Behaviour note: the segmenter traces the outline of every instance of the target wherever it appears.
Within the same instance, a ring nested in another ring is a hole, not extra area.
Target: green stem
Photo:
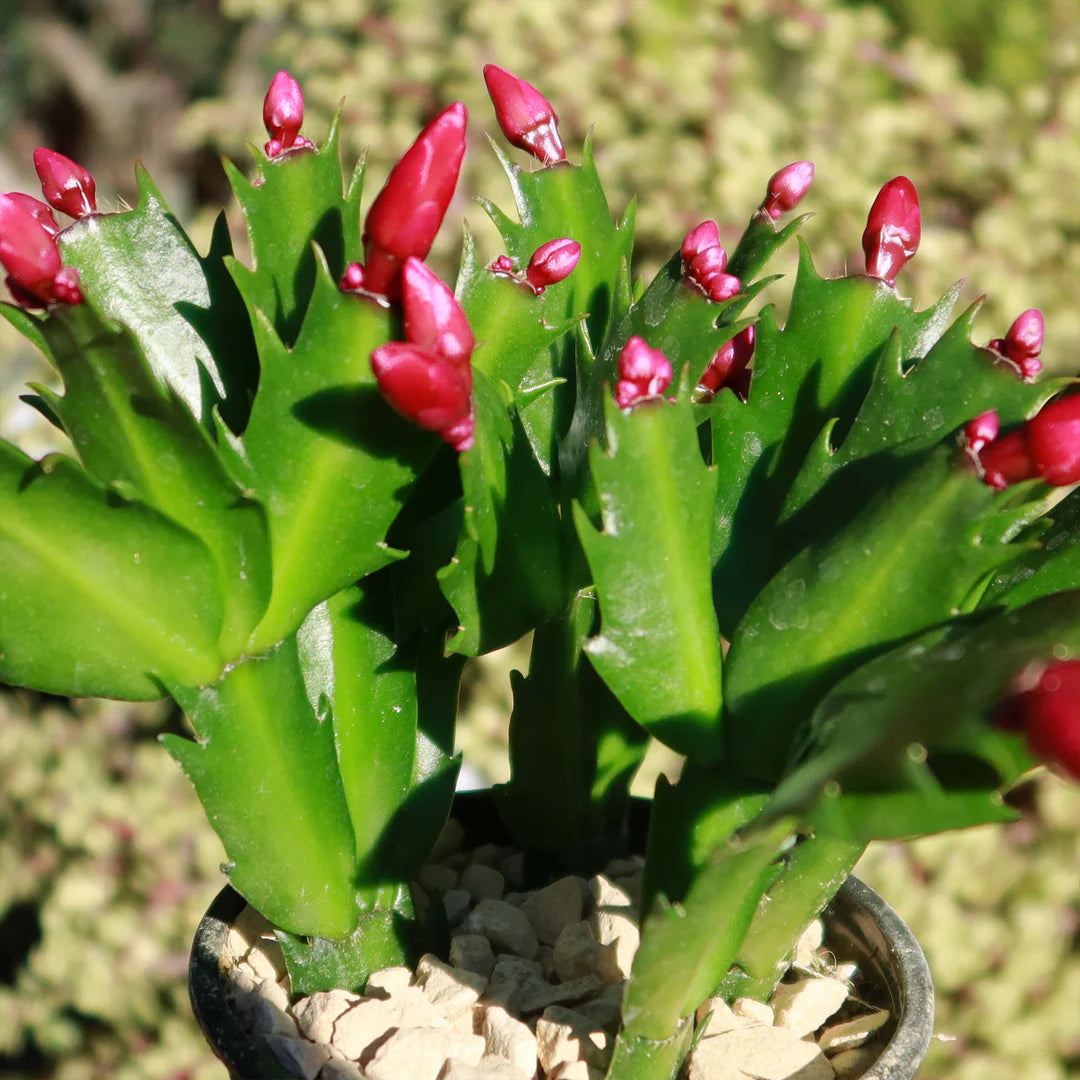
[[[766,1002],[784,973],[786,962],[799,935],[829,902],[846,879],[865,848],[864,844],[826,835],[805,837],[793,850],[783,871],[768,892],[754,919],[741,947],[733,970],[724,981],[720,990],[726,998],[747,997]]]
[[[664,1040],[653,1040],[620,1032],[616,1041],[614,1053],[606,1075],[606,1080],[674,1080],[688,1049],[693,1031],[693,1024],[688,1020],[682,1023],[674,1035]]]

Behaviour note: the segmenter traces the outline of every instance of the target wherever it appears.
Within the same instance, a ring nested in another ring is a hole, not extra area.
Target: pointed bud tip
[[[43,195],[50,206],[74,218],[80,218],[96,212],[96,186],[92,176],[85,168],[64,155],[45,147],[38,147],[33,154],[34,165],[42,186]]]
[[[921,217],[918,195],[912,182],[906,176],[898,176],[886,183],[880,190],[870,210],[862,240],[862,244],[866,259],[866,274],[880,278],[890,285],[894,285],[897,274],[916,252],[921,238]]]
[[[619,378],[614,391],[616,400],[621,408],[628,408],[643,400],[661,395],[672,382],[672,365],[662,350],[653,348],[640,336],[632,335],[621,351],[618,364]]]
[[[567,159],[558,128],[558,117],[551,103],[531,84],[495,64],[488,64],[483,69],[484,79],[496,113],[497,121],[504,135],[511,144],[530,153],[544,165],[551,165]]]
[[[576,268],[581,256],[581,244],[571,238],[559,238],[541,245],[532,255],[525,272],[526,280],[538,295],[546,287],[566,279]]]
[[[815,168],[811,161],[801,160],[788,165],[774,173],[768,182],[766,196],[761,208],[774,219],[795,208],[810,189],[814,178]]]

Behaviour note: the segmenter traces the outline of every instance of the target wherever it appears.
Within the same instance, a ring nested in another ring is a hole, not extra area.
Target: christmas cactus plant
[[[1043,318],[1030,310],[986,346],[971,340],[978,304],[953,319],[957,289],[923,311],[902,296],[902,270],[919,245],[920,209],[913,182],[898,176],[880,189],[862,237],[866,273],[824,279],[803,242],[785,319],[767,303],[769,258],[798,233],[814,166],[800,161],[775,172],[730,258],[711,219],[673,240],[673,255],[647,284],[632,273],[633,205],[613,218],[587,142],[569,161],[553,106],[530,84],[493,65],[484,72],[503,136],[528,157],[524,168],[492,142],[510,185],[512,212],[481,199],[504,248],[481,256],[468,233],[453,289],[423,262],[448,211],[466,146],[466,107],[454,103],[429,122],[362,214],[364,166],[342,173],[336,120],[320,143],[302,136],[303,95],[284,71],[274,78],[263,111],[270,137],[250,176],[225,163],[248,229],[250,260],[234,258],[223,217],[202,256],[141,168],[135,209],[101,213],[89,173],[52,150],[34,154],[45,200],[0,194],[0,254],[13,300],[0,313],[45,353],[64,383],[62,395],[39,385],[27,399],[69,436],[75,453],[35,459],[0,443],[0,679],[53,693],[138,700],[172,695],[190,719],[195,738],[163,737],[192,781],[227,852],[230,883],[278,928],[295,991],[363,984],[369,972],[410,957],[421,939],[407,887],[446,823],[459,766],[452,745],[463,662],[533,634],[528,672],[514,677],[510,781],[496,790],[501,816],[531,861],[555,871],[578,869],[621,849],[631,780],[651,735],[686,758],[679,782],[660,781],[652,807],[642,906],[643,927],[609,1077],[671,1077],[685,1054],[693,1011],[712,994],[769,998],[797,935],[826,904],[869,842],[1012,818],[1001,793],[1041,759],[1080,776],[1080,398],[1066,378],[1039,378]]]

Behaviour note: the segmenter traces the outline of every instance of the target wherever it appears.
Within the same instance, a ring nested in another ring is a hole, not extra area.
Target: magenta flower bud
[[[795,208],[807,193],[812,184],[815,168],[811,161],[797,161],[777,171],[769,180],[765,199],[761,205],[761,209],[774,219]]]
[[[72,267],[62,267],[53,280],[52,288],[55,299],[63,303],[74,305],[81,304],[84,298],[80,286],[80,276],[78,270]]]
[[[475,339],[465,313],[448,287],[419,259],[408,257],[402,271],[402,297],[406,340],[457,367],[468,370],[471,355],[475,345]]]
[[[471,399],[471,372],[449,363],[414,344],[405,342],[390,342],[373,350],[371,362],[380,392],[391,407],[406,419],[427,430],[434,431],[458,451],[469,449],[472,444],[475,424]]]
[[[890,285],[894,285],[897,274],[918,249],[921,233],[921,220],[918,196],[914,186],[907,177],[900,176],[891,180],[881,188],[870,210],[862,244],[866,259],[866,274],[880,278]]]
[[[493,273],[506,274],[511,275],[515,273],[515,266],[513,260],[507,255],[503,254],[494,259],[489,268]]]
[[[1080,481],[1080,394],[1059,398],[1046,405],[1022,429],[1026,434],[1028,449],[1038,475],[1049,484],[1056,486],[1066,486]]]
[[[365,273],[367,290],[397,297],[400,289],[400,269],[410,255],[420,259],[426,256],[438,231],[456,186],[464,153],[467,112],[464,104],[454,103],[432,120],[393,168],[385,184],[368,212],[362,237],[366,255]]]
[[[292,147],[296,140],[303,122],[304,110],[303,96],[298,82],[286,71],[279,70],[272,80],[263,104],[263,121],[271,140],[267,145],[268,156],[277,156],[269,151],[271,143],[278,142],[277,154]]]
[[[563,280],[572,272],[578,263],[581,253],[581,244],[570,238],[559,238],[541,245],[532,255],[525,272],[526,280],[538,296],[546,287]]]
[[[987,445],[978,455],[984,482],[997,490],[1003,490],[1011,484],[1034,478],[1037,474],[1037,470],[1029,452],[1023,430],[1019,429],[999,437]]]
[[[40,200],[32,196],[17,192],[10,192],[8,197],[32,215],[46,230],[53,237],[57,236],[61,230],[49,206]]]
[[[96,212],[96,186],[91,174],[83,167],[60,153],[40,146],[34,151],[33,158],[36,171],[40,180],[46,203],[76,219]]]
[[[999,433],[999,419],[996,411],[990,410],[979,415],[966,425],[963,432],[964,448],[971,455],[978,455],[986,446],[997,438]]]
[[[1033,685],[1013,695],[999,708],[996,719],[1000,726],[1022,731],[1033,754],[1061,771],[1074,780],[1080,782],[1080,659],[1052,663],[1044,668]]]
[[[742,281],[736,276],[725,273],[711,275],[704,284],[709,299],[714,302],[722,302],[728,300],[742,292]]]
[[[1011,359],[1018,361],[1023,358],[1033,358],[1038,356],[1042,350],[1045,334],[1045,328],[1042,312],[1038,309],[1028,309],[1015,319],[1008,331],[1004,340],[1004,352]]]
[[[755,344],[755,327],[750,325],[721,345],[698,380],[697,392],[706,400],[711,400],[714,395],[725,386],[730,387],[738,393],[741,398],[746,396],[738,391],[741,386],[740,376],[744,374],[753,355]]]
[[[0,263],[6,271],[22,304],[31,297],[41,304],[54,300],[53,283],[61,268],[61,257],[55,238],[35,216],[32,209],[6,195],[0,195]]]
[[[346,266],[343,276],[339,280],[339,290],[346,292],[364,291],[365,283],[364,267],[358,262],[353,261]]]
[[[722,249],[717,224],[714,220],[707,220],[698,225],[685,236],[681,248],[681,253],[684,263],[689,267],[696,256],[711,249]]]
[[[641,336],[634,335],[630,337],[619,356],[619,379],[615,387],[615,398],[620,407],[626,409],[645,399],[658,396],[664,392],[672,381],[672,365],[661,350],[652,348]]]
[[[558,117],[549,101],[532,85],[495,64],[487,64],[483,72],[487,88],[495,109],[498,123],[508,141],[513,145],[530,153],[545,166],[566,160],[566,155],[558,130]]]
[[[690,261],[688,268],[690,276],[694,281],[704,286],[712,277],[725,271],[729,259],[725,249],[720,244],[707,248],[695,254]]]

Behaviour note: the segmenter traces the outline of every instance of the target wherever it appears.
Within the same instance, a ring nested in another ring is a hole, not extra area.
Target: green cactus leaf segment
[[[564,543],[557,507],[514,408],[508,409],[506,386],[496,387],[477,371],[474,376],[476,435],[474,447],[458,455],[461,476],[463,528],[456,530],[457,545],[450,560],[437,574],[440,589],[457,615],[459,628],[447,648],[471,656],[510,644],[536,624],[559,615],[566,602]]]
[[[318,717],[308,701],[295,637],[290,637],[264,656],[236,665],[218,683],[199,689],[172,685],[170,691],[194,724],[197,742],[167,734],[161,740],[192,781],[230,860],[229,878],[234,887],[275,925],[294,934],[343,939],[357,927],[355,840],[334,746],[334,730],[329,718]]]
[[[710,597],[709,545],[718,477],[701,459],[694,416],[685,381],[677,404],[660,398],[624,411],[610,397],[607,406],[607,452],[594,445],[589,462],[602,509],[603,532],[596,530],[579,504],[575,506],[575,523],[599,596],[602,619],[601,632],[585,646],[593,665],[630,714],[653,735],[676,750],[706,762],[720,757],[721,658],[719,632]]]
[[[6,442],[0,442],[0,661],[0,680],[56,694],[142,700],[163,697],[162,681],[181,678],[195,683],[214,681],[223,663],[217,644],[222,622],[222,603],[213,558],[199,538],[152,509],[94,484],[73,460],[54,454],[37,463]]]
[[[293,993],[306,996],[317,992],[344,989],[360,993],[373,973],[387,967],[411,964],[414,946],[413,908],[407,885],[383,888],[379,905],[360,914],[356,927],[348,937],[337,941],[318,937],[309,940],[280,930],[276,932],[284,954]]]
[[[843,530],[825,544],[810,544],[791,560],[762,590],[737,628],[727,662],[726,687],[730,748],[738,768],[751,775],[777,777],[783,769],[785,755],[799,726],[834,683],[874,654],[953,616],[978,582],[1013,555],[1005,544],[984,541],[995,511],[1008,501],[977,478],[953,447],[937,446],[895,483],[880,491]]]
[[[82,293],[104,316],[130,328],[158,381],[171,387],[201,423],[209,427],[212,408],[220,402],[224,419],[238,429],[242,426],[258,374],[250,331],[236,288],[220,270],[222,257],[230,250],[223,218],[216,229],[210,252],[202,259],[172,214],[146,170],[138,168],[139,204],[135,209],[120,213],[87,215],[64,230],[59,237],[64,263],[79,269]]]
[[[896,332],[903,361],[924,355],[944,331],[956,292],[947,294],[935,307],[918,313],[885,282],[863,276],[826,280],[817,275],[805,244],[801,244],[799,267],[787,321],[781,330],[770,307],[763,310],[757,324],[756,345],[749,401],[744,404],[730,394],[719,394],[711,409],[712,459],[723,477],[715,510],[714,589],[721,630],[729,637],[754,596],[779,567],[771,546],[786,497],[825,424],[838,417],[837,437],[846,434],[870,385],[880,355]]]
[[[739,277],[745,284],[752,282],[780,247],[804,225],[814,215],[810,214],[799,215],[779,230],[770,215],[758,211],[752,216],[728,262],[726,272]]]
[[[617,1037],[612,1058],[606,1074],[607,1080],[675,1080],[684,1059],[692,1043],[694,1025],[688,1021],[681,1023],[676,1033],[669,1038],[658,1040],[630,1036],[621,1031]]]
[[[313,610],[298,632],[297,641],[308,700],[322,722],[332,722],[335,748],[354,835],[359,879],[368,882],[398,881],[415,875],[448,813],[457,769],[454,759],[417,728],[417,678],[414,666],[380,627],[388,621],[375,588],[347,588]],[[417,816],[414,803],[423,802],[429,814]],[[442,796],[445,805],[441,813],[430,799]],[[429,819],[436,823],[423,827]]]
[[[228,474],[209,435],[170,386],[158,383],[131,333],[102,319],[89,302],[52,313],[40,326],[48,357],[64,381],[65,396],[50,395],[49,401],[73,443],[90,477],[101,485],[116,485],[197,535],[215,558],[217,589],[225,602],[220,649],[227,660],[237,659],[266,606],[270,590],[269,538],[262,506],[247,498]]]
[[[1057,505],[1049,511],[1049,525],[1038,538],[1038,545],[1029,548],[994,577],[979,603],[980,608],[1003,603],[1009,610],[1056,591],[1080,588],[1080,488],[1075,488]]]
[[[228,160],[223,164],[244,215],[250,240],[253,269],[233,261],[230,270],[249,307],[263,310],[280,338],[291,346],[306,318],[305,311],[314,288],[318,267],[312,244],[319,246],[335,280],[342,275],[346,263],[363,259],[360,237],[360,205],[364,174],[363,162],[359,163],[350,178],[346,179],[339,156],[339,112],[332,122],[326,141],[317,151],[300,151],[269,159],[253,148],[258,175],[250,181]]]
[[[624,997],[622,1011],[624,1034],[663,1040],[676,1032],[681,1019],[688,1016],[716,989],[733,962],[763,893],[776,875],[774,864],[781,843],[790,836],[790,824],[782,821],[758,833],[744,844],[725,844],[713,853],[709,866],[698,875],[682,904],[670,904],[661,898],[645,921],[641,943]]]
[[[261,381],[243,441],[253,492],[266,507],[272,544],[273,587],[267,611],[248,644],[250,652],[262,651],[296,629],[312,608],[347,585],[398,557],[383,540],[415,476],[437,447],[437,438],[395,415],[379,394],[370,364],[371,351],[392,337],[390,312],[368,300],[341,293],[320,254],[314,290],[296,344],[289,349],[262,314],[253,312],[262,370]]]
[[[838,683],[815,710],[807,737],[804,759],[778,786],[764,815],[768,816],[813,810],[829,781],[838,780],[843,803],[844,791],[875,793],[875,777],[883,779],[882,791],[904,793],[905,787],[894,782],[911,761],[925,760],[946,795],[951,774],[959,778],[958,788],[972,788],[980,774],[974,762],[957,761],[964,756],[985,762],[994,773],[981,784],[985,791],[1012,782],[1034,762],[1021,748],[1018,736],[992,728],[988,712],[1008,694],[1011,680],[1029,663],[1080,656],[1080,589],[1044,597],[1011,611],[982,613],[875,658]],[[913,770],[905,790],[915,791],[929,779],[923,770]],[[926,815],[920,831],[936,831],[949,825],[936,825]],[[953,813],[938,791],[932,792],[944,811]],[[830,811],[824,810],[820,821],[828,824]]]
[[[596,673],[581,649],[597,618],[596,601],[579,594],[564,617],[536,627],[527,677],[515,671],[511,677],[514,702],[509,731],[511,781],[495,788],[500,813],[523,850],[542,853],[554,860],[561,871],[604,862],[603,844],[619,831],[624,818],[630,781],[645,752],[647,738]]]

